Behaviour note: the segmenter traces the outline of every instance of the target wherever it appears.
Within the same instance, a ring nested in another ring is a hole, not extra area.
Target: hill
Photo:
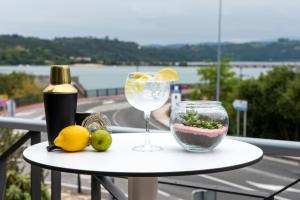
[[[33,37],[25,37],[18,35],[0,35],[0,65],[35,64],[49,64],[58,63],[62,64],[83,63],[92,63],[111,64],[115,65],[122,64],[147,64],[151,65],[162,64],[166,64],[175,62],[216,60],[216,43],[207,43],[192,45],[181,44],[169,45],[157,45],[141,46],[134,42],[119,41],[118,39],[84,37],[66,38],[44,39]],[[230,57],[232,60],[245,61],[300,61],[300,40],[278,39],[277,41],[271,42],[227,43],[222,44],[222,56]]]

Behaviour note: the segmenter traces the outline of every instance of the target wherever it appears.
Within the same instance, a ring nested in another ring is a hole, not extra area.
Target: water
[[[115,88],[119,88],[124,87],[125,81],[127,76],[129,72],[137,71],[138,70],[143,72],[156,71],[164,67],[153,67],[149,66],[145,67],[127,66],[105,66],[97,67],[75,66],[71,66],[71,72],[72,76],[78,76],[80,82],[85,88],[89,90],[94,89]],[[17,66],[0,66],[0,73],[10,73],[13,71],[19,72],[23,72],[36,75],[49,75],[50,71],[50,66],[25,66],[21,67]],[[199,77],[197,74],[197,67],[172,67],[179,73],[180,77],[180,81],[177,83],[183,83],[190,84],[199,82]],[[260,73],[264,73],[271,69],[265,68],[244,68],[241,72],[239,68],[232,68],[237,74],[247,78],[252,77],[258,77]]]

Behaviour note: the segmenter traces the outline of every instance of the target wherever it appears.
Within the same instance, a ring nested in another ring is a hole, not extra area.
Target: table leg
[[[128,180],[128,200],[156,200],[157,198],[157,189],[158,181],[157,177],[129,177]]]
[[[51,200],[61,200],[61,172],[53,170],[51,170]]]
[[[91,178],[91,200],[97,200],[101,199],[101,187],[99,182],[96,178],[96,177],[92,175]]]

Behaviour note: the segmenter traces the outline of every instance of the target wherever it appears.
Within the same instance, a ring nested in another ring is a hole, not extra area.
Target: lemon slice
[[[130,75],[130,79],[127,80],[125,84],[125,94],[128,96],[132,95],[136,93],[141,92],[144,90],[145,81],[152,79],[153,78],[149,75],[144,73],[137,72]]]
[[[136,73],[132,74],[132,77],[130,78],[135,79],[150,80],[151,78],[152,77],[144,73]]]
[[[127,80],[125,84],[125,93],[127,96],[134,95],[136,93],[142,92],[144,89],[144,83],[142,81],[138,81],[141,79],[129,79],[131,80]]]
[[[164,68],[160,69],[158,73],[155,77],[156,80],[161,80],[174,81],[179,80],[179,76],[176,70],[173,69],[168,67],[169,68]]]

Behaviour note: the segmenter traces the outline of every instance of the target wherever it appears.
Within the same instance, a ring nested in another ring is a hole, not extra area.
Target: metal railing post
[[[274,200],[275,198],[273,196],[265,199],[263,200]]]
[[[42,169],[39,167],[32,165],[31,166],[31,199],[34,200],[40,200],[41,198],[41,191],[42,173]],[[37,144],[37,143],[41,142],[41,133],[39,132],[31,132],[32,136],[31,137],[31,145]]]
[[[82,192],[81,187],[81,179],[80,174],[77,174],[77,189],[78,193],[81,193]]]
[[[55,171],[56,170],[51,170],[51,200],[60,200],[61,198],[61,172]]]
[[[192,200],[217,200],[217,196],[215,191],[199,190],[193,190],[192,193]]]
[[[109,192],[108,199],[109,200],[115,200],[115,199]],[[110,181],[114,184],[115,180],[114,181],[114,177],[109,177]]]
[[[0,198],[3,200],[6,198],[6,190],[5,192],[6,184],[6,173],[7,169],[6,163],[9,156],[15,152],[15,150],[16,150],[28,140],[31,138],[31,134],[32,133],[28,132],[22,136],[13,144],[6,150],[0,155]]]
[[[101,198],[101,189],[100,184],[96,177],[92,175],[91,178],[91,200],[100,200]]]
[[[0,164],[0,196],[1,200],[5,200],[6,196],[6,170],[7,172],[6,167],[7,167],[6,164],[6,159],[5,161],[1,161]]]
[[[95,177],[99,182],[113,197],[113,199],[122,200],[128,200],[128,199],[122,191],[116,186],[112,183],[110,178],[105,176],[95,176]]]

